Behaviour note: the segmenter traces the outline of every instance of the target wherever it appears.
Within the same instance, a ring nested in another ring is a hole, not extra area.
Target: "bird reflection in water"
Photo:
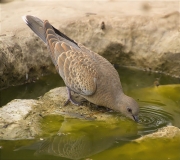
[[[57,134],[43,140],[37,142],[29,146],[22,147],[17,150],[25,149],[36,150],[35,155],[50,155],[68,158],[71,159],[80,159],[88,157],[103,151],[107,149],[117,142],[120,141],[127,141],[128,138],[132,136],[132,137],[137,134],[137,124],[131,121],[121,121],[119,125],[118,126],[113,124],[107,124],[106,122],[102,122],[84,121],[83,125],[80,126],[81,123],[82,125],[82,121],[74,119],[68,119],[62,123],[62,125],[58,133]]]

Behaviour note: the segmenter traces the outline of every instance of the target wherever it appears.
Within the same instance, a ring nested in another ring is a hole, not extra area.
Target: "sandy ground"
[[[171,13],[180,9],[180,5],[178,1],[156,1],[151,2],[141,1],[129,1],[103,0],[99,1],[93,0],[95,1],[84,0],[78,1],[80,0],[67,0],[69,1],[61,0],[51,1],[39,0],[35,1],[29,0],[19,1],[17,0],[10,3],[1,4],[1,34],[11,35],[14,31],[19,33],[24,32],[28,32],[27,27],[24,23],[21,18],[24,15],[34,15],[45,20],[48,19],[54,26],[58,26],[64,21],[76,18],[77,19],[85,15],[91,15],[95,14],[101,16],[113,16],[114,18],[118,18],[124,16],[133,16],[137,15],[146,16],[161,16],[165,14]]]

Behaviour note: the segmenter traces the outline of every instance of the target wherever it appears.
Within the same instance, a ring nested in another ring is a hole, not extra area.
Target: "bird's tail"
[[[62,39],[63,37],[63,40],[70,42],[72,44],[77,45],[76,48],[79,45],[73,40],[58,30],[54,27],[47,21],[43,21],[40,19],[34,16],[28,15],[23,16],[22,18],[27,25],[36,33],[36,35],[42,39],[45,44],[46,42],[46,31],[49,27],[50,28],[55,32],[53,34],[60,36]],[[46,23],[48,23],[48,27],[45,27]]]
[[[43,21],[40,19],[36,17],[29,15],[27,15],[22,17],[25,22],[39,38],[41,38],[46,45],[47,43],[47,46],[51,54],[51,57],[53,62],[55,66],[57,66],[57,62],[54,54],[54,48],[57,41],[58,43],[58,39],[55,32],[54,31],[51,25],[47,20]],[[56,43],[53,43],[54,42]]]
[[[46,38],[44,32],[44,22],[38,18],[33,16],[27,15],[23,16],[22,18],[27,25],[36,33],[36,35],[42,39],[45,44],[46,42]]]
[[[61,53],[66,52],[73,49],[75,50],[80,48],[79,47],[77,43],[71,39],[55,28],[48,22],[48,20],[43,21],[36,17],[28,15],[24,16],[23,15],[23,19],[26,23],[34,32],[38,37],[40,37],[47,46],[51,54],[51,57],[54,64],[57,68],[57,63],[59,55],[61,55]]]

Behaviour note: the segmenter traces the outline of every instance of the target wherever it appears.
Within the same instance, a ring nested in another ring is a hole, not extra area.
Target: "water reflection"
[[[112,137],[107,138],[107,140],[105,137],[99,138],[94,137],[96,136],[90,137],[92,136],[85,133],[69,133],[71,134],[66,134],[56,135],[49,138],[38,144],[38,147],[36,151],[36,155],[43,154],[48,154],[56,156],[64,157],[72,159],[79,159],[87,157],[100,152],[108,148],[113,144],[115,139]]]
[[[81,159],[95,154],[103,151],[110,147],[114,144],[120,140],[124,140],[129,137],[136,135],[137,135],[137,124],[132,121],[117,120],[117,122],[115,123],[110,124],[105,122],[85,121],[74,119],[66,119],[62,124],[61,128],[57,134],[43,140],[35,143],[30,146],[28,146],[20,148],[21,149],[27,149],[36,150],[35,155],[50,155],[63,157],[71,159]]]

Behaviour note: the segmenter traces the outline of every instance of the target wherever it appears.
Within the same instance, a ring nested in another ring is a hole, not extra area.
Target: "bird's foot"
[[[71,91],[69,88],[70,87],[67,87],[68,97],[67,101],[64,103],[64,106],[68,105],[69,103],[70,102],[75,105],[79,106],[82,105],[82,101],[78,102],[72,98]]]
[[[68,98],[66,102],[65,101],[64,106],[68,105],[69,103],[70,102],[75,105],[79,106],[83,103],[79,102],[78,102],[72,99],[73,98]]]

